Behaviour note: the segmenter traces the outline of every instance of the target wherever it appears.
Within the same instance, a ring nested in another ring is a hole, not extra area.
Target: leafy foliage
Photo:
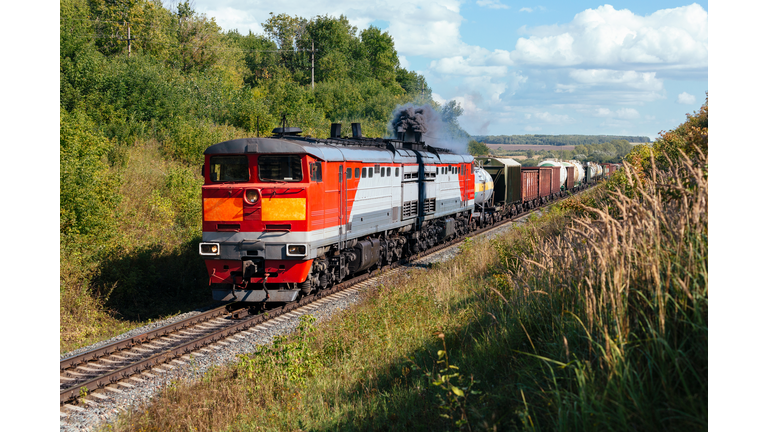
[[[474,140],[469,141],[468,149],[469,153],[474,156],[478,156],[487,155],[491,154],[491,150],[489,148],[485,143]]]
[[[79,111],[71,113],[62,110],[60,117],[60,201],[61,205],[60,228],[63,246],[71,246],[74,241],[82,242],[105,241],[113,235],[116,225],[113,210],[121,198],[116,194],[119,177],[109,171],[108,165],[101,159],[109,149],[110,141],[99,133],[94,124],[86,115]]]

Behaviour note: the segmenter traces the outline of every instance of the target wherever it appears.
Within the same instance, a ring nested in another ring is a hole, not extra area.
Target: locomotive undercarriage
[[[341,281],[350,276],[382,267],[431,248],[437,245],[467,234],[471,230],[469,212],[446,217],[424,221],[419,229],[402,232],[397,230],[387,231],[360,239],[354,242],[354,246],[343,249],[333,248],[324,256],[315,259],[307,280],[299,285],[301,292],[305,295],[317,290],[321,290]]]

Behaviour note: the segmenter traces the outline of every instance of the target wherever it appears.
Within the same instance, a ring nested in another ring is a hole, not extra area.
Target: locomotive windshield
[[[210,160],[210,179],[215,182],[238,181],[245,181],[249,180],[249,166],[247,156],[244,155],[240,156],[212,156]]]
[[[287,155],[271,156],[263,155],[258,158],[258,172],[260,181],[275,181],[298,182],[303,179],[302,171],[301,156]]]

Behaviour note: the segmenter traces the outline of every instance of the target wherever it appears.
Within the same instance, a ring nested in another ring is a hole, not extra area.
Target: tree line
[[[573,150],[537,150],[533,149],[517,150],[492,149],[486,143],[475,140],[471,140],[469,144],[469,153],[476,156],[486,155],[505,156],[521,156],[519,160],[523,166],[536,166],[539,161],[548,158],[555,158],[561,160],[578,160],[605,163],[611,162],[616,163],[621,162],[626,155],[630,153],[635,146],[628,141],[616,139],[609,142],[585,144],[575,146]]]
[[[624,136],[602,135],[534,135],[528,134],[526,135],[500,135],[472,136],[474,140],[488,144],[505,144],[528,145],[550,145],[555,146],[578,145],[585,145],[597,143],[605,143],[617,140],[625,140],[629,142],[640,143],[649,143],[651,138],[643,136]]]

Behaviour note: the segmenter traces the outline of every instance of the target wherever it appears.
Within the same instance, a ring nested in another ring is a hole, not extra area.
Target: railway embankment
[[[496,238],[467,240],[456,257],[396,281],[383,281],[356,305],[318,326],[308,322],[295,333],[240,357],[234,365],[208,370],[201,381],[171,383],[150,404],[122,415],[110,428],[121,430],[272,430],[483,429],[702,430],[707,428],[708,323],[706,110],[650,147],[631,153],[625,171],[610,183],[563,203]]]

